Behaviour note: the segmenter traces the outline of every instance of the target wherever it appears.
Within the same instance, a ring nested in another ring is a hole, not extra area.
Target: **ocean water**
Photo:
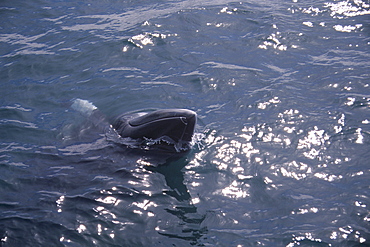
[[[195,1],[191,0],[156,1],[106,0],[102,1],[12,1],[2,0],[0,7],[0,246],[160,246],[370,246],[370,2],[366,0]],[[70,108],[71,100],[78,98],[92,102],[110,121],[123,112],[157,108],[186,108],[198,112],[198,122],[193,148],[184,157],[167,159],[152,158],[140,150],[126,148],[112,141],[105,131],[92,124],[87,118]]]

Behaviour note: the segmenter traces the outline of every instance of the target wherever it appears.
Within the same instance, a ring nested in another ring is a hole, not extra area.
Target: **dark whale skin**
[[[133,139],[150,139],[154,140],[163,137],[168,137],[175,142],[190,142],[194,133],[194,130],[196,123],[197,116],[195,112],[187,109],[163,109],[147,113],[125,114],[119,116],[113,123],[113,127],[121,137],[129,137]]]

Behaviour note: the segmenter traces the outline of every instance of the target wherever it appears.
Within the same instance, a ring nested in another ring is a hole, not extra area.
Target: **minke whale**
[[[105,116],[99,111],[97,107],[87,100],[75,99],[72,103],[71,107],[87,117],[96,125],[104,126],[110,133],[114,132],[119,139],[118,143],[126,145],[130,147],[139,147],[148,150],[157,148],[162,151],[178,153],[188,151],[190,148],[197,120],[197,115],[194,111],[186,109],[164,109],[148,111],[135,112],[125,113],[117,117],[112,124],[108,123]]]

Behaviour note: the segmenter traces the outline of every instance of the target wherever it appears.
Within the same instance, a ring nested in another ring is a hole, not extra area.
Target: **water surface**
[[[208,1],[126,1],[108,0],[79,2],[67,1],[1,1],[0,6],[0,174],[0,237],[2,246],[337,246],[367,246],[370,240],[370,175],[370,73],[370,2],[362,0],[344,1]],[[195,144],[187,155],[179,159],[157,160],[137,150],[124,148],[109,139],[104,131],[95,127],[83,116],[69,108],[70,101],[77,98],[88,100],[96,105],[110,122],[120,113],[142,109],[165,108],[186,108],[196,111],[199,116]]]

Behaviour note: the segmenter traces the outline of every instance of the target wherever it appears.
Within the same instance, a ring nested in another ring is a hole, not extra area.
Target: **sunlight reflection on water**
[[[359,244],[369,241],[368,155],[370,117],[368,31],[369,2],[360,0],[304,2],[299,0],[273,2],[252,0],[245,2],[213,1],[187,1],[142,3],[133,1],[115,2],[119,7],[99,3],[73,4],[66,1],[44,6],[45,2],[0,9],[6,15],[1,35],[2,76],[1,137],[1,213],[0,244],[19,246],[26,239],[34,245],[44,245],[57,239],[56,245],[118,245],[139,246],[159,245],[197,246],[247,245],[278,246],[322,245],[329,246]],[[110,142],[105,135],[91,128],[75,131],[83,122],[72,118],[61,102],[83,95],[96,100],[109,115],[143,107],[191,107],[197,111],[202,125],[191,150],[185,158],[158,166],[144,155],[132,156]]]

